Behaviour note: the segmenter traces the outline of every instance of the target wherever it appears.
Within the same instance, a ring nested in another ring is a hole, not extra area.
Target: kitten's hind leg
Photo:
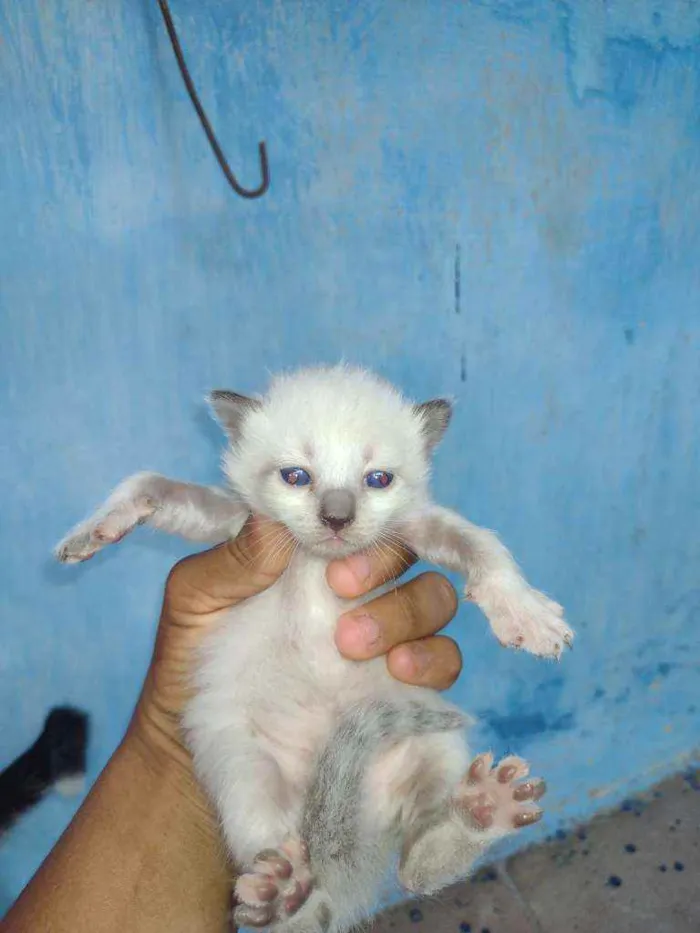
[[[214,544],[235,536],[242,526],[248,514],[248,508],[221,489],[176,481],[153,473],[138,473],[124,480],[92,516],[74,528],[56,547],[55,554],[58,560],[64,563],[74,563],[87,560],[106,545],[118,542],[140,524],[147,523],[158,529],[195,541]]]
[[[542,817],[542,810],[533,804],[545,794],[546,784],[540,779],[522,780],[528,776],[528,766],[523,760],[515,757],[504,758],[494,769],[492,755],[480,755],[474,760],[439,819],[427,825],[417,833],[409,834],[403,851],[399,872],[400,881],[408,891],[418,894],[433,894],[452,882],[466,878],[475,860],[495,840],[536,822]]]
[[[432,506],[423,513],[407,523],[400,531],[405,542],[423,559],[461,573],[467,580],[466,596],[480,607],[488,619],[494,633],[503,645],[524,649],[538,656],[559,658],[565,647],[572,645],[575,633],[564,623],[562,607],[533,588],[523,576],[510,553],[493,532],[475,525],[450,510],[437,506]]]

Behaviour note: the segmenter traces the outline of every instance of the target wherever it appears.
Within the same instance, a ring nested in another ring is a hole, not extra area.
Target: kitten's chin
[[[339,538],[325,538],[321,540],[311,541],[303,543],[304,548],[315,556],[324,558],[330,560],[345,558],[360,551],[369,546],[369,542],[362,542],[352,541],[338,537]]]

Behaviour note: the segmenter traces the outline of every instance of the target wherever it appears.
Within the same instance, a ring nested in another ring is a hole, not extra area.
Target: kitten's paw
[[[525,650],[538,656],[559,659],[565,648],[573,645],[574,633],[563,620],[564,610],[560,605],[526,584],[515,586],[500,586],[493,583],[488,583],[466,590],[466,597],[478,603],[486,615],[494,633],[502,645]]]
[[[138,525],[143,523],[155,513],[156,505],[150,497],[142,496],[118,504],[108,511],[79,525],[57,545],[54,552],[57,559],[63,563],[75,563],[86,561],[105,546],[119,541],[129,533]]]
[[[264,850],[256,856],[251,871],[241,875],[236,882],[234,893],[237,905],[234,910],[233,919],[238,926],[263,927],[293,916],[306,901],[312,888],[308,851],[304,843],[297,840],[288,840],[277,849]]]
[[[492,755],[484,754],[475,758],[455,795],[455,802],[470,818],[479,829],[493,831],[500,836],[541,820],[543,810],[532,805],[545,794],[547,784],[541,779],[533,778],[525,779],[530,771],[526,761],[514,756],[504,758],[494,768]]]

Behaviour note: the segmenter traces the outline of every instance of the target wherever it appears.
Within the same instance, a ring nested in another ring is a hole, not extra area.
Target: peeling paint
[[[578,101],[598,94],[623,108],[633,106],[641,95],[653,92],[656,70],[662,57],[667,54],[700,51],[700,7],[685,0],[609,0],[603,3],[560,2],[566,32],[571,80]]]

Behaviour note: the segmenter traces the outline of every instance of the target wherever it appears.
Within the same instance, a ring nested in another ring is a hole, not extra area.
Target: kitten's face
[[[222,393],[213,401],[230,434],[238,433],[224,463],[231,483],[254,511],[284,523],[304,548],[325,558],[343,557],[378,543],[397,544],[396,527],[426,501],[430,439],[425,408],[422,412],[403,400],[393,389],[366,373],[340,368],[307,371],[277,380],[261,403]],[[235,423],[225,419],[220,402],[238,407]],[[446,407],[431,413],[446,426],[450,410]]]

